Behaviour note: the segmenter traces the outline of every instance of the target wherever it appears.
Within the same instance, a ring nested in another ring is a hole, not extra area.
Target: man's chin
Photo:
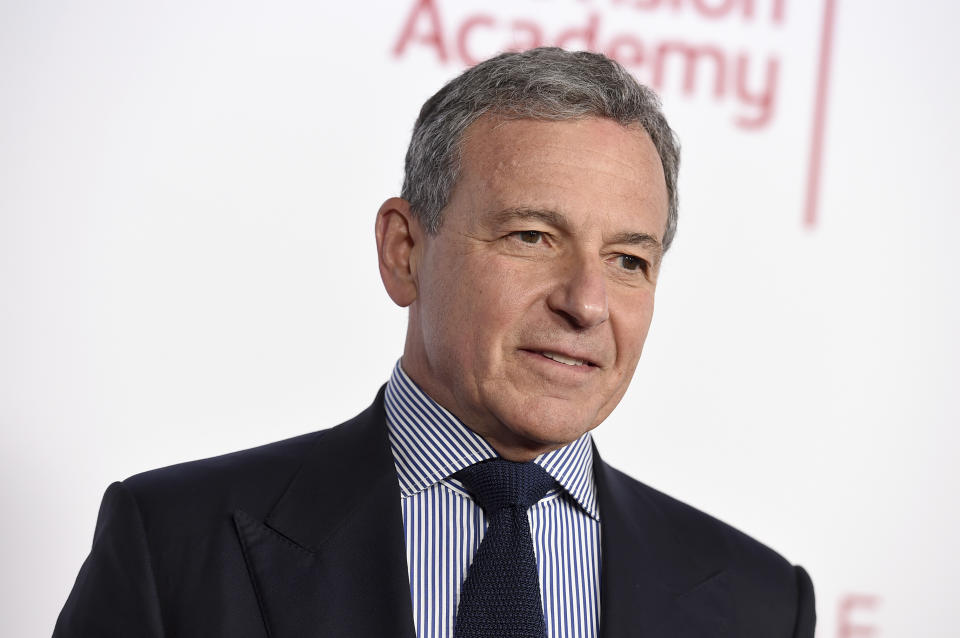
[[[567,410],[557,410],[562,406],[550,405],[551,402],[539,401],[537,406],[533,406],[528,409],[519,411],[510,418],[503,420],[505,427],[512,435],[512,448],[532,453],[531,458],[571,443],[595,427],[594,422],[587,414],[582,414],[579,409],[576,414],[569,413],[569,404],[563,401]]]

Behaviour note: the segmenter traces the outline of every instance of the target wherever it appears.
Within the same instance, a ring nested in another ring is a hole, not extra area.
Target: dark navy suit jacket
[[[110,486],[103,498],[91,551],[55,626],[54,638],[130,637],[155,638],[228,636],[232,638],[367,637],[414,638],[398,483],[387,437],[382,390],[371,408],[337,427],[237,453],[146,472]],[[601,636],[651,638],[813,638],[815,620],[813,587],[806,573],[766,547],[721,522],[632,479],[604,463],[595,453],[595,469],[602,526]]]

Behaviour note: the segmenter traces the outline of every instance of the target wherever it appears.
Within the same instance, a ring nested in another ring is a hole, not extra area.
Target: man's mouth
[[[539,354],[550,359],[563,364],[571,366],[593,366],[591,362],[570,357],[554,352],[544,351],[540,351]]]

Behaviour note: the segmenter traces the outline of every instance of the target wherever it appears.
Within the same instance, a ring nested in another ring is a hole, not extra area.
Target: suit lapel
[[[398,482],[386,434],[382,389],[373,405],[354,419],[321,434],[318,442],[264,523],[239,510],[233,517],[258,597],[268,635],[272,638],[289,638],[309,636],[414,637]]]
[[[689,543],[683,543],[684,532],[659,504],[664,496],[622,474],[602,461],[594,448],[594,464],[602,526],[601,603],[601,638],[664,638],[718,638],[728,635],[729,620],[726,616],[729,605],[726,573],[711,552],[700,552]]]

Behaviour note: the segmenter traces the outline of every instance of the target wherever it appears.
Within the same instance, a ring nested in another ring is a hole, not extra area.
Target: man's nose
[[[555,312],[563,316],[572,326],[582,329],[599,325],[608,319],[609,313],[604,265],[595,254],[593,257],[584,256],[573,259],[561,269],[560,278],[555,288],[547,298],[548,306]]]

